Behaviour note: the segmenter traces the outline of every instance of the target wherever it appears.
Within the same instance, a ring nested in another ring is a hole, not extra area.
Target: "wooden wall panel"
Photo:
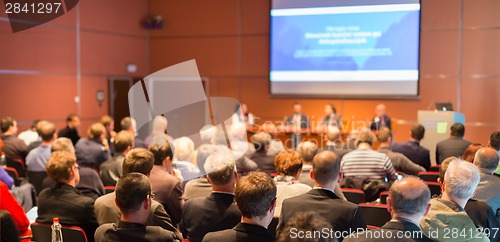
[[[500,75],[500,69],[498,63],[500,52],[500,32],[500,28],[496,29],[490,29],[466,30],[463,34],[463,61],[462,63],[464,75]]]
[[[476,0],[474,1],[463,1],[464,5],[464,14],[463,19],[464,23],[464,27],[474,28],[495,27],[500,26],[500,18],[497,16],[500,11],[500,1],[494,0]]]

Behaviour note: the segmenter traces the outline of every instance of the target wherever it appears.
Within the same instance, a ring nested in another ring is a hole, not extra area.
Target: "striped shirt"
[[[387,177],[387,179],[393,181],[397,179],[397,175],[391,161],[387,155],[370,149],[358,149],[344,155],[341,161],[341,170],[344,177],[370,178],[375,179],[383,179]]]

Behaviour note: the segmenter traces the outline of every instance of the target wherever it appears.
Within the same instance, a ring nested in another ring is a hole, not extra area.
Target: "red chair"
[[[116,186],[104,186],[105,192],[105,194],[108,194],[114,192],[116,188]]]
[[[353,203],[357,204],[366,202],[366,198],[363,190],[348,188],[341,188],[342,193],[343,193],[347,200]]]
[[[380,204],[387,204],[387,198],[389,194],[389,191],[383,191],[382,193],[381,191],[380,198]]]
[[[433,182],[437,182],[437,178],[439,178],[439,172],[419,172],[418,175],[423,181]]]
[[[440,166],[441,165],[434,165],[430,167],[429,170],[431,172],[439,172]]]
[[[17,170],[11,167],[4,167],[4,168],[8,175],[12,177],[14,180],[15,187],[16,186],[20,186],[22,180],[19,177]]]
[[[31,224],[31,228],[33,235],[33,240],[37,242],[51,242],[51,234],[52,236],[51,224],[45,224],[34,222],[36,223]],[[87,237],[83,229],[77,226],[62,226],[62,233],[64,241],[79,242],[88,242]]]
[[[361,203],[358,205],[361,211],[364,216],[366,223],[369,226],[381,227],[386,223],[391,220],[391,215],[387,209],[387,206],[382,204]]]
[[[6,156],[6,162],[7,166],[16,169],[17,173],[18,173],[19,177],[25,178],[26,176],[26,171],[25,166],[23,161],[19,159],[15,159],[7,158]]]
[[[431,194],[431,197],[438,196],[442,195],[441,194],[441,187],[439,183],[437,182],[425,182],[428,186],[430,190]]]

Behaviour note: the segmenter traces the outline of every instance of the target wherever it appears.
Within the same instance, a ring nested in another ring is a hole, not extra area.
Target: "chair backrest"
[[[14,183],[16,186],[20,186],[22,180],[19,177],[17,170],[11,167],[6,167],[4,168],[8,175],[12,177],[14,179]]]
[[[348,201],[357,204],[366,202],[366,198],[363,190],[358,189],[346,188],[341,188],[342,192]]]
[[[423,181],[433,182],[437,182],[437,178],[439,178],[439,172],[419,172],[418,175]]]
[[[430,190],[431,194],[431,197],[437,196],[441,195],[441,187],[439,183],[437,182],[425,182],[428,186]]]
[[[17,159],[13,159],[6,157],[6,163],[8,167],[12,167],[12,168],[16,169],[17,173],[18,173],[19,177],[26,177],[26,171],[23,160]]]
[[[365,203],[361,203],[358,205],[362,213],[363,214],[367,225],[379,227],[381,227],[386,223],[391,220],[391,215],[387,209],[386,205],[378,204]]]
[[[440,166],[441,165],[434,165],[430,167],[429,170],[431,172],[439,172]]]
[[[389,195],[389,191],[383,191],[382,193],[381,191],[380,198],[380,203],[383,204],[387,204],[387,198]]]
[[[51,228],[51,224],[45,224],[34,222],[36,223],[31,224],[31,228],[33,233],[33,240],[37,242],[51,242],[52,231]],[[82,228],[75,226],[62,226],[62,233],[64,241],[77,242],[88,242],[87,237],[85,233]]]
[[[108,194],[114,192],[116,188],[116,186],[104,186],[105,192],[105,194]]]
[[[37,196],[41,191],[43,188],[43,180],[48,176],[46,172],[44,171],[28,171],[28,175],[29,181],[35,188]]]
[[[268,227],[268,230],[270,234],[275,235],[276,235],[277,231],[278,221],[279,223],[279,217],[273,217],[272,221],[271,222]]]

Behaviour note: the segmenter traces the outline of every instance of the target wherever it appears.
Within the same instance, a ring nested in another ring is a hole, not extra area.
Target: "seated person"
[[[1,119],[0,123],[2,135],[1,134],[0,138],[3,142],[2,152],[4,152],[6,158],[15,159],[20,159],[24,162],[27,155],[27,146],[25,142],[21,139],[19,139],[16,135],[18,131],[17,122],[13,118],[6,116]]]
[[[191,162],[191,158],[194,151],[194,142],[190,138],[186,137],[182,137],[174,140],[174,148],[175,152],[174,153],[173,168],[178,169],[184,179],[183,188],[186,182],[193,179],[201,177],[202,175],[199,169]]]
[[[87,134],[87,138],[82,138],[76,143],[75,148],[75,152],[77,157],[77,161],[79,165],[92,168],[97,171],[102,163],[111,158],[110,153],[109,146],[108,142],[106,138],[106,130],[104,126],[100,123],[93,123],[88,129]]]
[[[464,152],[459,158],[460,158],[471,163],[474,163],[474,160],[476,152],[480,149],[484,147],[482,144],[478,143],[471,143]]]
[[[79,172],[80,178],[80,182],[75,186],[83,195],[91,198],[95,200],[99,197],[105,194],[104,186],[97,173],[94,169],[87,167],[80,167]],[[60,151],[65,151],[74,154],[75,152],[73,145],[70,139],[63,137],[56,140],[51,147],[51,152]],[[42,185],[43,189],[53,187],[56,185],[56,182],[50,178],[50,176],[43,180]]]
[[[333,191],[336,185],[341,178],[340,169],[340,162],[337,156],[332,151],[322,151],[313,158],[313,170],[311,173],[311,177],[315,182],[314,188],[305,194],[290,198],[283,201],[281,214],[278,225],[278,234],[283,232],[284,226],[296,213],[310,211],[315,211],[324,218],[339,232],[350,233],[357,230],[366,228],[366,223],[357,205],[353,203],[340,199]]]
[[[172,170],[172,165],[173,153],[170,145],[165,138],[162,142],[154,142],[150,145],[149,150],[154,156],[154,165],[149,176],[149,177],[153,192],[156,196],[155,200],[162,204],[165,209],[170,216],[174,224],[179,224],[181,220],[182,214],[183,201],[182,197],[183,193],[182,188],[182,181],[170,173]]]
[[[4,183],[6,185],[8,189],[11,189],[14,183],[14,179],[7,173],[3,166],[0,166],[0,182]]]
[[[375,200],[378,198],[381,191],[388,190],[391,182],[397,180],[397,175],[391,161],[387,155],[373,150],[372,147],[374,141],[373,134],[369,131],[365,131],[360,133],[356,141],[357,149],[350,152],[343,157],[341,163],[341,169],[344,179],[342,182],[342,187],[360,189],[365,192],[366,200],[370,202]]]
[[[50,157],[51,151],[51,146],[55,139],[56,141],[56,130],[54,124],[46,121],[40,121],[38,124],[38,132],[42,140],[41,145],[29,152],[26,158],[26,166],[28,171],[40,172],[44,172],[47,162]]]
[[[117,181],[122,175],[122,166],[125,155],[129,152],[134,145],[134,141],[133,137],[129,132],[125,131],[121,131],[114,137],[113,144],[114,142],[115,155],[110,159],[101,164],[99,168],[99,176],[102,181],[104,186],[115,186]]]
[[[335,127],[328,127],[326,131],[326,135],[327,141],[326,146],[321,150],[329,150],[335,153],[339,158],[340,159],[342,159],[344,155],[351,151],[346,143],[342,142],[340,138],[340,129],[334,126]]]
[[[250,172],[249,174],[238,181],[235,190],[235,198],[237,206],[242,215],[241,222],[231,229],[208,233],[203,239],[203,242],[252,242],[256,241],[263,242],[275,242],[274,236],[270,234],[267,228],[272,220],[276,203],[276,193],[277,189],[275,184],[271,177],[263,172]]]
[[[444,140],[437,143],[435,152],[436,156],[436,163],[439,164],[445,159],[449,157],[460,157],[468,147],[472,143],[464,139],[465,129],[464,125],[461,123],[454,123],[450,128],[450,137]]]
[[[251,136],[251,140],[255,147],[255,153],[249,158],[255,162],[260,170],[268,174],[275,173],[274,158],[276,157],[267,155],[268,146],[271,140],[271,135],[265,132],[259,132]]]
[[[45,189],[39,194],[38,201],[38,213],[37,222],[42,223],[51,224],[54,217],[58,217],[62,225],[82,227],[90,241],[93,241],[93,235],[97,226],[97,222],[94,213],[94,200],[84,196],[74,187],[80,182],[79,166],[76,162],[76,158],[74,154],[63,151],[57,151],[52,153],[47,165],[46,171],[49,177],[53,179],[57,183],[55,187]]]
[[[448,166],[442,182],[442,194],[440,198],[434,198],[430,200],[431,207],[427,215],[421,220],[420,225],[423,231],[427,236],[440,241],[446,240],[445,235],[445,231],[452,229],[456,229],[459,231],[468,231],[467,233],[461,234],[459,239],[463,241],[489,241],[488,237],[475,227],[474,223],[465,211],[464,208],[467,202],[473,195],[480,178],[477,168],[472,164],[466,161],[455,159]]]
[[[132,172],[137,172],[149,176],[149,175],[154,164],[154,157],[151,152],[143,148],[135,148],[126,155],[123,163],[122,172],[123,176]],[[101,225],[107,223],[115,223],[120,219],[121,213],[115,202],[116,194],[115,192],[99,197],[95,203],[95,215],[100,226]],[[151,207],[148,218],[145,223],[146,226],[159,226],[175,233],[178,239],[182,239],[182,236],[175,226],[173,226],[169,215],[164,208],[159,202],[152,200]]]
[[[29,231],[30,222],[27,217],[23,208],[16,200],[10,192],[8,187],[2,182],[0,182],[0,210],[8,211],[11,215],[14,221],[17,228],[18,234],[22,235],[22,236],[31,234],[31,231]],[[3,223],[0,227],[4,227]],[[2,238],[3,240],[3,233]]]
[[[276,207],[274,217],[279,218],[283,201],[288,198],[293,197],[304,194],[312,189],[311,187],[298,181],[298,178],[302,172],[303,159],[298,152],[291,150],[286,150],[278,154],[275,159],[275,164],[277,176],[274,179],[277,185],[277,194]]]
[[[207,233],[221,230],[230,229],[237,225],[241,219],[241,215],[234,202],[234,191],[237,178],[237,173],[235,167],[235,163],[229,150],[226,150],[210,155],[204,165],[204,170],[207,171],[207,180],[212,186],[212,193],[207,197],[200,197],[191,199],[185,203],[182,212],[182,219],[180,227],[185,237],[193,242],[201,242],[203,238]]]
[[[392,219],[380,228],[375,231],[371,231],[374,233],[384,231],[385,238],[374,238],[373,234],[368,232],[363,232],[354,234],[344,240],[344,242],[383,241],[396,241],[393,239],[388,239],[388,237],[394,238],[398,237],[398,233],[408,233],[412,236],[397,239],[397,241],[413,242],[418,241],[433,241],[423,234],[419,226],[421,220],[428,212],[430,208],[429,202],[431,195],[429,188],[423,181],[415,177],[408,177],[398,181],[397,181],[391,186],[387,200],[387,210],[392,214]]]
[[[377,134],[377,138],[379,142],[378,152],[386,154],[392,162],[395,169],[409,175],[413,175],[417,176],[419,172],[423,172],[427,170],[421,166],[414,163],[401,153],[391,151],[390,147],[392,139],[392,133],[390,129],[386,127],[384,127],[379,130]]]
[[[431,167],[430,156],[430,151],[420,145],[420,141],[424,138],[425,132],[425,127],[420,124],[416,124],[411,129],[411,137],[410,141],[403,143],[394,143],[392,146],[392,151],[401,153],[404,155],[414,163],[421,166],[427,170]]]
[[[119,180],[115,192],[116,196],[115,200],[121,214],[120,220],[115,223],[111,224],[110,223],[101,225],[95,232],[95,242],[121,241],[124,242],[128,241],[132,242],[175,241],[179,241],[173,232],[164,229],[158,226],[147,226],[145,225],[150,213],[152,200],[154,199],[154,195],[151,191],[149,180],[146,176],[140,173],[131,172],[125,175]]]
[[[496,151],[489,147],[478,149],[475,155],[474,163],[477,167],[480,173],[480,179],[479,183],[475,192],[474,199],[485,202],[490,206],[500,222],[500,177],[493,175],[498,166],[499,157]]]

